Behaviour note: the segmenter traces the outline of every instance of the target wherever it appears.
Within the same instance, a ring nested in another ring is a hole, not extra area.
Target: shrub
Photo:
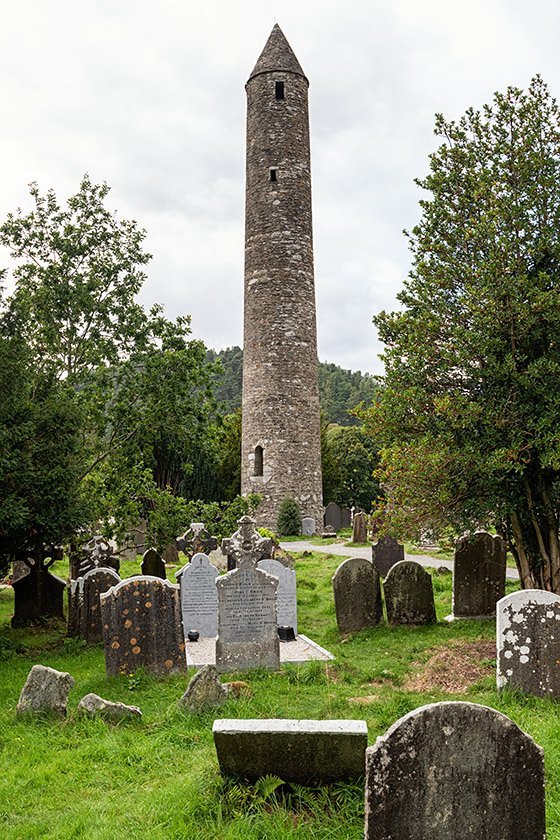
[[[277,522],[277,532],[279,536],[296,536],[301,534],[301,515],[299,503],[292,497],[286,497],[280,505]]]

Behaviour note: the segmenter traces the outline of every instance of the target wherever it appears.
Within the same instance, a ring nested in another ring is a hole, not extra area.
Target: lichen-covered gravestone
[[[95,568],[86,573],[83,577],[70,581],[68,592],[68,636],[83,638],[88,644],[95,644],[103,640],[103,631],[101,617],[100,594],[106,591],[120,582],[120,576],[111,568]]]
[[[366,805],[365,840],[502,840],[545,840],[544,751],[510,719],[491,708],[463,702],[441,702],[416,709],[399,720],[366,751]]]
[[[530,695],[542,697],[560,697],[560,596],[543,590],[522,590],[501,598],[496,607],[497,663],[497,680],[498,690],[506,687],[520,690]]]
[[[166,574],[165,563],[161,555],[153,548],[149,548],[144,552],[141,568],[142,575],[158,577],[162,579],[166,579]]]
[[[195,674],[190,681],[185,692],[179,702],[177,706],[190,712],[217,707],[225,703],[228,697],[228,689],[221,683],[217,669],[214,665],[206,665]]]
[[[367,519],[365,513],[359,512],[354,515],[352,541],[356,543],[364,543],[368,541],[367,526]]]
[[[297,637],[297,600],[296,577],[295,571],[288,561],[283,562],[278,559],[265,559],[258,562],[257,568],[262,570],[275,577],[277,577],[279,582],[277,592],[277,617],[278,625],[292,627]]]
[[[238,568],[217,579],[218,597],[218,637],[216,641],[216,666],[219,671],[265,667],[276,669],[280,666],[276,595],[278,579],[257,568],[257,561],[262,558],[263,542],[267,542],[256,532],[255,521],[245,515],[239,521],[240,543],[235,555]]]
[[[372,547],[372,558],[373,564],[381,576],[385,577],[393,565],[404,560],[404,546],[398,543],[396,539],[391,536],[384,536],[377,541]]]
[[[107,675],[130,674],[142,665],[147,672],[158,674],[187,671],[187,667],[179,598],[179,586],[156,577],[144,577],[140,576],[122,581],[100,596],[103,627],[103,636]]]
[[[38,664],[32,667],[21,693],[16,709],[16,715],[54,714],[60,717],[65,717],[69,693],[74,685],[74,678],[68,672],[61,672],[49,667]]]
[[[177,572],[175,576],[180,588],[181,605],[183,626],[185,636],[192,630],[198,632],[201,638],[215,638],[217,634],[218,620],[218,595],[216,585],[216,580],[219,574],[216,568],[205,554],[199,553],[193,556],[192,560]]]
[[[272,554],[273,548],[271,538],[263,538],[254,527],[251,532],[249,523],[254,521],[249,517],[245,516],[238,520],[239,529],[229,538],[223,539],[221,543],[221,551],[227,558],[227,567],[228,571],[235,569],[242,556],[246,556],[249,550],[257,563],[261,559],[271,558]]]
[[[379,625],[383,620],[383,614],[379,574],[370,561],[362,558],[349,558],[341,563],[333,576],[332,580],[337,623],[341,633],[347,633]]]
[[[504,543],[501,537],[480,530],[471,537],[465,537],[458,542],[454,554],[452,618],[475,618],[479,619],[492,618],[496,615],[496,604],[505,594],[506,566],[506,552]]]
[[[390,569],[383,585],[383,589],[388,623],[397,625],[410,624],[417,625],[435,623],[436,617],[432,581],[431,575],[417,562],[404,560],[396,564]]]

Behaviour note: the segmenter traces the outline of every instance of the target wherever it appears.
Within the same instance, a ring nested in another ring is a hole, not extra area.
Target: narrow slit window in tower
[[[271,167],[269,171],[270,175],[270,181],[273,182],[277,182],[277,167]]]
[[[285,99],[284,82],[282,81],[276,81],[275,84],[275,95],[277,100],[281,100]]]
[[[263,476],[263,448],[259,445],[255,447],[254,456],[254,476]]]

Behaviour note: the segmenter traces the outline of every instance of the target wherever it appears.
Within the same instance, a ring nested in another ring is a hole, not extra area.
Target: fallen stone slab
[[[62,718],[66,716],[66,712],[69,693],[74,685],[74,679],[68,672],[60,672],[52,668],[38,664],[31,667],[31,669],[21,693],[16,709],[16,715],[30,715],[54,713]]]
[[[108,701],[93,693],[90,693],[83,697],[78,704],[78,714],[88,714],[103,717],[104,719],[116,721],[124,719],[142,719],[142,712],[138,707],[117,702]]]
[[[359,777],[365,773],[365,751],[367,747],[367,725],[365,721],[353,720],[343,720],[219,719],[214,721],[213,732],[220,770],[225,775],[239,776],[251,781],[272,773],[286,782],[308,783],[315,782],[327,783]]]

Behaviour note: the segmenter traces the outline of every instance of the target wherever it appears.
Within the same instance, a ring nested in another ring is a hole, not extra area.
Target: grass
[[[0,836],[6,840],[86,838],[196,838],[200,840],[284,840],[288,838],[327,838],[353,840],[363,837],[363,782],[312,788],[283,785],[271,778],[251,786],[219,777],[212,737],[213,714],[190,715],[176,707],[189,679],[181,674],[158,678],[143,673],[107,679],[102,646],[87,647],[78,640],[65,638],[65,622],[50,619],[44,626],[12,629],[13,591],[0,590]],[[223,717],[338,718],[367,720],[370,744],[401,716],[422,704],[447,699],[462,699],[494,707],[510,717],[544,747],[547,776],[548,839],[560,840],[560,704],[552,701],[495,692],[495,658],[487,653],[476,662],[480,675],[457,694],[449,694],[438,681],[436,650],[452,656],[478,645],[490,648],[495,636],[494,621],[444,622],[451,609],[451,575],[432,574],[439,622],[432,627],[375,628],[341,638],[335,620],[331,578],[342,558],[315,552],[306,556],[296,555],[299,629],[335,654],[335,662],[311,662],[269,673],[261,669],[225,678],[246,680],[254,696],[228,701],[218,714]],[[75,680],[65,722],[48,719],[19,720],[14,717],[15,706],[31,665],[37,662],[70,672]],[[141,707],[143,721],[110,725],[94,719],[78,719],[76,709],[80,698],[89,692]],[[420,690],[410,690],[409,680],[417,674],[432,673]],[[62,565],[54,570],[62,577],[67,573]],[[133,562],[125,573],[139,570]],[[517,586],[508,582],[508,592]]]

